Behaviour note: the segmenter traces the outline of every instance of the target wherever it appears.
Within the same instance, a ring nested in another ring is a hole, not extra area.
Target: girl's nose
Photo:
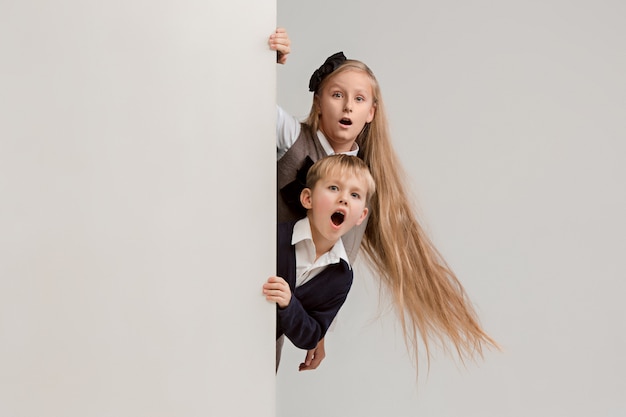
[[[352,112],[352,107],[350,103],[351,102],[347,102],[345,105],[344,111],[349,113]]]

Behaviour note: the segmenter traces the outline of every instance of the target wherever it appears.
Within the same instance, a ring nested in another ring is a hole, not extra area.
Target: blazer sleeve
[[[277,308],[277,318],[282,331],[291,341],[296,347],[307,350],[315,348],[320,340],[323,338],[336,315],[346,299],[352,282],[352,276],[350,270],[350,277],[342,283],[342,287],[336,288],[334,294],[329,294],[324,291],[317,295],[319,302],[312,307],[305,308],[300,300],[293,294],[289,305],[283,309]]]

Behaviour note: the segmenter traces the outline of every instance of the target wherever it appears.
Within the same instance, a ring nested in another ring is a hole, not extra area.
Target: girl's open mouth
[[[339,123],[343,125],[349,126],[353,123],[352,122],[350,119],[346,118],[342,118]]]
[[[345,216],[344,213],[339,212],[335,212],[331,217],[331,220],[334,225],[338,226],[342,224],[344,220]]]

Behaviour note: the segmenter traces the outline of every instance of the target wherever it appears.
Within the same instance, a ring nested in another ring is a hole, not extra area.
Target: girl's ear
[[[304,188],[301,193],[300,198],[301,203],[304,208],[308,210],[312,207],[311,198],[311,189],[307,188]]]
[[[361,224],[365,219],[367,217],[368,211],[368,207],[364,208],[363,212],[359,219],[357,220],[356,224],[357,226]]]
[[[315,111],[318,117],[321,115],[321,109],[319,99],[319,95],[318,97],[317,92],[314,96],[314,100],[313,102]]]

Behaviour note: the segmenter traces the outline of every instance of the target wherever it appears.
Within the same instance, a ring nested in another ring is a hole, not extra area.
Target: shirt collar
[[[292,236],[291,244],[295,245],[300,242],[308,240],[313,244],[313,242],[310,224],[308,217],[305,217],[295,223]],[[340,238],[327,254],[332,258],[337,260],[333,263],[338,263],[340,259],[343,259],[351,269],[351,266],[346,251],[341,238]]]
[[[317,133],[318,138],[327,155],[332,155],[336,153],[321,130],[318,130]],[[357,156],[359,151],[359,147],[355,140],[351,150],[347,152],[343,152],[344,154],[353,156]]]

